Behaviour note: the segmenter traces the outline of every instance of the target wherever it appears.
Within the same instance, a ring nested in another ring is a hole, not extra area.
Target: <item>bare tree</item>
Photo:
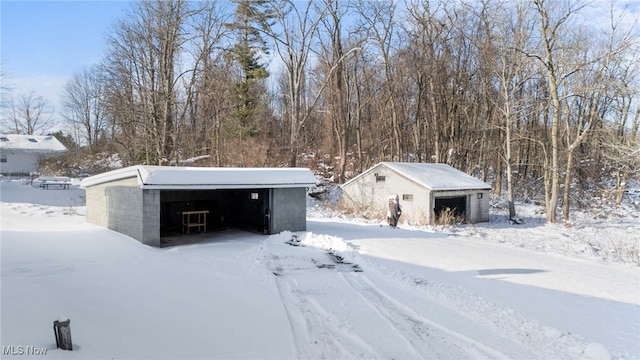
[[[224,120],[229,114],[231,107],[230,101],[232,90],[232,74],[231,63],[224,56],[224,50],[222,45],[227,34],[226,24],[230,14],[216,6],[212,1],[195,15],[194,21],[191,26],[193,35],[191,57],[197,59],[191,79],[194,80],[191,96],[186,104],[188,111],[186,118],[188,125],[183,130],[184,150],[192,156],[207,154],[214,157],[213,165],[223,166],[223,155],[230,153],[223,147],[224,141],[221,131]]]
[[[620,104],[615,113],[619,116],[619,122],[610,128],[604,129],[601,136],[602,140],[602,151],[608,165],[607,168],[615,177],[615,200],[616,204],[620,204],[624,197],[625,191],[632,174],[637,174],[640,167],[640,109],[636,103],[634,112],[632,103],[628,98]]]
[[[638,48],[638,43],[636,34],[620,25],[620,20],[612,17],[610,29],[606,32],[593,33],[584,28],[580,33],[584,36],[578,42],[584,44],[591,42],[592,46],[586,46],[578,56],[575,62],[583,65],[576,77],[575,88],[573,95],[568,101],[568,112],[570,116],[565,117],[565,137],[567,145],[567,163],[565,175],[563,202],[563,220],[569,220],[570,198],[570,192],[572,188],[573,170],[573,163],[576,152],[589,138],[611,112],[626,118],[630,117],[629,108],[620,112],[615,109],[616,102],[623,99],[634,92],[622,90],[622,85],[637,74],[628,72],[634,68],[629,67],[629,60],[636,56]],[[590,153],[586,159],[592,158]]]
[[[5,114],[6,118],[14,132],[18,134],[38,135],[43,133],[51,128],[53,111],[45,99],[34,92],[20,94],[17,99],[10,98],[7,106],[5,109]]]
[[[12,88],[11,87],[8,83],[7,80],[8,76],[9,76],[7,71],[4,68],[0,69],[0,109],[4,108],[6,106],[9,99]]]
[[[610,92],[608,96],[614,101],[610,108],[609,120],[600,130],[597,146],[593,151],[600,151],[604,157],[604,164],[599,164],[599,169],[603,167],[607,170],[606,173],[613,173],[615,178],[615,200],[618,205],[622,202],[629,181],[633,175],[638,173],[640,166],[640,89],[637,84],[640,76],[640,62],[637,57],[638,51],[620,52],[612,61],[616,65],[609,67],[611,72],[608,76],[606,83]],[[634,50],[632,46],[629,50]]]
[[[440,123],[443,116],[446,112],[441,110],[444,106],[443,96],[447,92],[441,90],[441,85],[448,77],[446,66],[448,55],[446,39],[450,37],[450,24],[446,23],[439,15],[445,5],[441,2],[430,3],[419,1],[413,1],[409,3],[408,14],[407,31],[409,38],[409,48],[406,52],[407,59],[407,66],[413,74],[416,98],[415,103],[415,121],[412,132],[414,152],[419,155],[418,160],[441,162],[444,144]]]
[[[418,1],[312,0],[239,1],[233,3],[147,0],[133,3],[131,12],[114,26],[104,64],[106,79],[103,89],[90,100],[71,92],[71,87],[81,88],[78,78],[70,80],[67,99],[79,112],[65,114],[81,127],[87,144],[92,144],[104,133],[110,134],[126,165],[144,162],[151,164],[211,154],[210,164],[219,166],[300,165],[302,151],[318,152],[339,181],[348,179],[350,166],[357,171],[384,160],[445,162],[494,183],[494,193],[507,196],[510,217],[514,217],[516,197],[544,196],[548,221],[554,221],[561,201],[565,218],[570,201],[569,191],[597,177],[604,178],[617,172],[619,194],[637,167],[637,90],[630,59],[635,59],[632,51],[623,51],[620,37],[604,43],[601,36],[580,37],[582,30],[572,22],[583,3],[541,0],[504,3],[499,0],[463,1]],[[258,38],[268,40],[275,61],[274,82],[265,82],[266,67],[261,64],[267,49]],[[88,104],[102,104],[103,117],[94,116]],[[594,168],[612,170],[595,176]],[[263,9],[274,22],[264,22]],[[237,29],[237,37],[229,36],[230,29]],[[232,23],[235,8],[239,17]]]
[[[324,99],[327,117],[331,120],[331,131],[330,138],[331,148],[337,150],[338,166],[337,181],[341,183],[345,181],[345,173],[347,165],[348,153],[352,143],[352,136],[354,121],[354,104],[355,90],[357,86],[353,78],[355,69],[351,71],[352,67],[357,65],[353,58],[346,55],[352,54],[361,49],[361,43],[365,40],[349,36],[347,40],[343,39],[344,33],[346,32],[344,20],[349,14],[351,4],[347,1],[326,0],[318,3],[327,9],[327,16],[323,19],[320,44],[322,51],[319,55],[329,81]]]
[[[307,74],[314,39],[319,26],[326,13],[326,7],[320,9],[314,6],[314,1],[308,0],[305,3],[291,0],[283,0],[274,4],[273,10],[275,22],[264,29],[265,33],[273,40],[275,51],[284,65],[287,78],[285,91],[286,103],[289,108],[286,112],[289,118],[289,166],[293,167],[297,166],[297,160],[300,147],[300,136],[302,130],[311,117],[325,85],[320,87],[315,95],[308,97]]]
[[[556,216],[559,198],[560,166],[560,126],[563,120],[564,97],[562,91],[563,85],[576,69],[568,62],[564,62],[562,56],[571,54],[570,51],[563,51],[563,41],[568,41],[563,36],[569,36],[563,32],[570,17],[584,5],[577,3],[568,3],[564,8],[549,12],[557,3],[548,3],[544,0],[533,0],[539,16],[540,38],[543,54],[528,54],[539,60],[545,71],[549,93],[551,99],[550,106],[552,114],[550,140],[551,138],[551,158],[548,163],[550,167],[545,169],[545,198],[547,222],[556,222]]]
[[[110,81],[111,96],[118,96],[111,101],[128,103],[127,109],[133,113],[115,117],[115,121],[121,121],[115,134],[116,139],[126,139],[125,144],[133,141],[138,153],[135,157],[147,163],[166,163],[171,159],[178,159],[181,155],[181,130],[186,130],[185,126],[194,98],[200,72],[206,66],[205,62],[211,50],[211,43],[204,46],[194,45],[193,29],[188,27],[198,21],[218,19],[209,15],[199,19],[197,15],[211,10],[215,3],[201,3],[182,0],[162,1],[158,0],[150,1],[135,2],[132,13],[116,25],[113,34],[110,38],[109,55],[105,62]],[[195,53],[191,50],[195,48],[200,50]]]
[[[514,220],[516,214],[514,201],[513,160],[513,143],[518,115],[527,104],[521,96],[523,89],[532,76],[528,72],[526,60],[521,51],[528,48],[532,37],[532,28],[527,8],[521,4],[516,4],[514,13],[504,7],[495,7],[485,3],[481,15],[486,33],[485,42],[481,44],[480,52],[486,64],[490,64],[483,75],[485,79],[485,86],[489,87],[488,93],[491,101],[501,115],[498,127],[504,135],[504,141],[500,144],[502,150],[501,157],[505,167],[509,218]],[[502,177],[498,177],[500,182]]]
[[[75,73],[69,81],[65,84],[63,94],[63,117],[70,123],[73,128],[78,130],[82,135],[83,139],[74,139],[79,143],[85,143],[92,152],[96,149],[100,140],[106,136],[107,126],[108,122],[105,101],[105,86],[102,76],[101,67],[96,65],[90,68],[85,68],[80,71]]]
[[[396,19],[396,12],[397,4],[395,1],[383,2],[370,2],[364,1],[359,4],[359,10],[361,18],[364,23],[362,28],[366,30],[369,43],[375,49],[376,55],[380,56],[384,80],[384,99],[377,104],[380,106],[388,106],[388,111],[384,111],[389,122],[389,128],[391,132],[391,138],[392,144],[390,158],[397,160],[403,160],[402,134],[400,112],[397,96],[397,89],[399,82],[396,76],[395,62],[393,60],[394,52],[398,50],[395,47],[398,43]]]

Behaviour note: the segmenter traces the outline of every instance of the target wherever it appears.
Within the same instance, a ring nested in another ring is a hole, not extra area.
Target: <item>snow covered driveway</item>
[[[608,357],[600,344],[604,344],[614,353],[637,356],[639,312],[637,291],[638,275],[636,270],[623,265],[601,264],[561,257],[551,257],[520,249],[453,238],[443,235],[369,225],[349,224],[314,218],[300,243],[305,248],[286,245],[288,233],[276,241],[272,238],[264,243],[265,259],[272,270],[289,316],[299,355],[305,358],[508,358],[543,358]],[[329,248],[351,266],[338,268],[325,265]],[[601,298],[579,294],[590,283],[604,287]],[[611,296],[627,302],[610,301]],[[548,279],[534,279],[544,275]]]
[[[322,249],[301,248],[317,235],[307,234],[301,245],[296,247],[285,245],[283,241],[265,241],[265,257],[275,276],[277,286],[289,318],[299,358],[324,359],[363,358],[394,358],[417,359],[428,358],[451,359],[476,358],[532,358],[537,357],[525,347],[495,333],[487,332],[483,327],[468,321],[462,314],[427,301],[414,289],[395,284],[380,273],[363,270],[355,263],[335,262],[335,258]]]

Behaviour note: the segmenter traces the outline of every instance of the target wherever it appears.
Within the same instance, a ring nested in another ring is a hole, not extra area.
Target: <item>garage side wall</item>
[[[408,222],[412,224],[427,224],[429,220],[429,194],[428,190],[385,166],[381,165],[369,170],[358,179],[342,187],[343,193],[343,200],[346,206],[351,207],[359,211],[386,218],[388,207],[388,196],[398,194],[402,211],[400,222]]]
[[[142,203],[142,232],[141,237],[137,239],[143,243],[151,246],[160,247],[160,190],[150,189],[141,190],[143,194]]]
[[[149,219],[145,219],[149,214],[154,200],[154,196],[148,200],[144,200],[143,190],[138,187],[137,177],[129,178],[87,187],[86,194],[87,222],[102,226],[134,238],[144,243],[155,246],[159,246],[159,230],[158,228],[157,244],[154,243],[153,231],[151,226],[154,221],[153,216]],[[153,233],[145,235],[145,228]],[[159,214],[156,217],[159,225]],[[159,207],[159,194],[157,199]],[[158,207],[155,212],[159,213]]]
[[[306,231],[306,188],[276,188],[272,189],[271,204],[271,225],[270,234],[276,234],[285,231]]]
[[[480,222],[489,222],[490,220],[489,214],[490,204],[490,190],[482,189],[484,190],[477,190],[471,198],[470,203],[470,208],[472,213],[472,217],[471,222],[475,223]],[[480,199],[478,198],[478,194],[482,194]]]
[[[105,193],[105,191],[107,184],[98,184],[100,185],[90,186],[85,189],[86,203],[86,218],[87,222],[104,227],[108,227],[108,212],[107,199]]]

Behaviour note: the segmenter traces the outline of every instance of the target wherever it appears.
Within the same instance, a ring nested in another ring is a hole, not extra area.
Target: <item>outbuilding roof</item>
[[[128,178],[137,178],[139,187],[146,189],[217,189],[280,188],[303,187],[314,186],[316,181],[312,172],[306,168],[236,168],[192,167],[179,167],[138,165],[104,173],[86,178],[80,183],[83,188]]]
[[[490,185],[453,167],[446,164],[436,163],[418,163],[396,162],[381,162],[363,173],[352,179],[343,185],[344,186],[351,182],[381,166],[385,166],[401,175],[422,186],[432,191],[443,190],[470,190],[491,189]]]
[[[30,135],[8,134],[0,134],[0,150],[17,150],[26,152],[41,153],[62,153],[67,151],[67,148],[57,139],[53,136],[40,136]]]

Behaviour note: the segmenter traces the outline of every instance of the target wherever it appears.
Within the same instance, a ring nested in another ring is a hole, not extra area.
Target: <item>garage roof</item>
[[[104,173],[86,178],[82,182],[82,187],[88,187],[127,178],[137,178],[139,187],[146,189],[229,189],[252,188],[285,188],[314,186],[316,182],[313,174],[308,168],[224,168],[202,167],[178,167],[138,165]]]
[[[436,163],[418,163],[396,162],[383,162],[376,165],[343,185],[344,186],[362,176],[373,171],[380,166],[385,166],[418,184],[430,190],[470,190],[491,189],[490,185],[453,167],[446,164]]]

